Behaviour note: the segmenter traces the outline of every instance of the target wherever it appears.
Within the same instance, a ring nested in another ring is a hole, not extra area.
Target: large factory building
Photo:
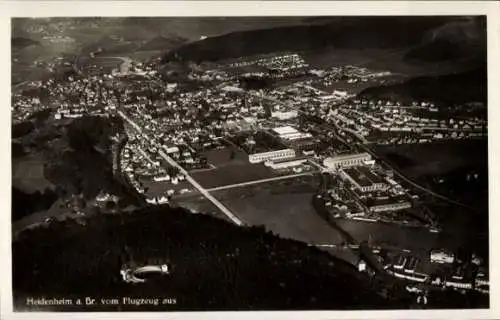
[[[253,154],[249,155],[249,162],[252,163],[259,163],[269,161],[276,161],[290,159],[295,158],[296,155],[295,150],[291,149],[284,149],[282,150],[278,150],[272,151]]]
[[[339,156],[326,158],[323,162],[324,166],[330,170],[337,170],[341,168],[345,168],[355,166],[363,165],[367,162],[371,161],[371,155],[367,153],[361,153],[359,154],[355,154],[341,155]]]

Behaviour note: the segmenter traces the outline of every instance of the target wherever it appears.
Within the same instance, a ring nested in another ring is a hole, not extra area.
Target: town
[[[47,110],[54,123],[90,116],[123,119],[125,134],[112,137],[118,147],[114,149],[115,169],[136,192],[145,198],[148,205],[175,204],[185,198],[201,196],[213,204],[216,215],[241,226],[246,225],[246,221],[212,194],[217,191],[307,176],[321,176],[322,183],[312,200],[329,221],[348,220],[418,229],[437,234],[442,229],[431,210],[419,200],[422,191],[404,179],[400,173],[378,157],[370,147],[374,144],[421,144],[447,140],[467,140],[483,138],[487,135],[487,120],[474,114],[466,118],[449,113],[446,107],[430,101],[395,101],[358,97],[357,85],[369,83],[373,85],[391,82],[394,76],[391,72],[348,65],[321,69],[310,66],[298,52],[278,52],[273,54],[244,57],[205,66],[193,66],[184,79],[178,80],[172,75],[157,72],[158,61],[119,61],[101,65],[89,63],[85,68],[70,63],[75,72],[64,81],[53,79],[25,84],[24,94],[14,93],[12,97],[12,118],[14,123],[26,121],[35,113]],[[354,250],[357,258],[351,261],[362,272],[381,272],[409,281],[408,290],[421,292],[444,287],[459,290],[474,290],[487,293],[489,286],[487,268],[479,256],[463,257],[442,248],[434,248],[425,253],[414,253],[402,247],[381,248],[372,245],[368,253],[359,249],[359,243],[347,238],[346,250]],[[236,162],[241,164],[235,171],[224,171]],[[274,82],[273,86],[261,85],[270,79]],[[91,55],[88,61],[99,61]],[[132,276],[123,274],[127,282]],[[340,83],[346,84],[344,88],[338,88]],[[484,108],[481,104],[470,107]]]

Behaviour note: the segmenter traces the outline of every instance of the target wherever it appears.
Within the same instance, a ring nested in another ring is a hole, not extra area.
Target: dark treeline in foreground
[[[228,223],[208,216],[190,214],[184,210],[165,207],[153,207],[130,214],[114,215],[97,215],[87,220],[86,227],[70,220],[63,222],[54,222],[46,227],[24,232],[13,245],[13,282],[16,307],[24,309],[26,296],[78,296],[119,297],[124,296],[147,297],[175,297],[178,303],[174,306],[146,307],[151,310],[227,310],[320,309],[361,309],[408,308],[408,296],[398,294],[374,284],[367,275],[358,273],[352,266],[325,253],[295,241],[281,239],[260,228],[239,228]],[[171,275],[153,278],[143,284],[127,284],[121,279],[120,270],[123,264],[137,265],[160,262],[169,263],[171,267]],[[103,307],[98,310],[116,310],[120,307]]]
[[[18,189],[19,188],[12,187],[12,221],[15,221],[28,215],[32,213],[37,212],[43,210],[47,210],[56,201],[58,197],[56,193],[48,188],[41,192],[38,190],[31,194]]]

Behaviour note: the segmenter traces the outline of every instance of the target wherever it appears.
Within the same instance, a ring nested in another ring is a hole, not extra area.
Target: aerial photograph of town
[[[486,309],[490,308],[489,279],[488,153],[486,16],[417,16],[89,17],[11,18],[11,54],[12,292],[15,311],[212,311]]]

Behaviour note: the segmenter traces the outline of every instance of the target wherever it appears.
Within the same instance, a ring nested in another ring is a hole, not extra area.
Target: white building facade
[[[249,155],[249,162],[252,163],[259,163],[269,161],[275,161],[291,159],[296,157],[296,155],[295,150],[291,149],[283,149],[281,150],[272,151],[254,154]]]
[[[336,170],[340,168],[343,168],[355,166],[362,165],[366,162],[371,160],[371,155],[367,153],[362,153],[358,154],[352,154],[326,158],[323,162],[323,164],[327,169],[332,170]]]

